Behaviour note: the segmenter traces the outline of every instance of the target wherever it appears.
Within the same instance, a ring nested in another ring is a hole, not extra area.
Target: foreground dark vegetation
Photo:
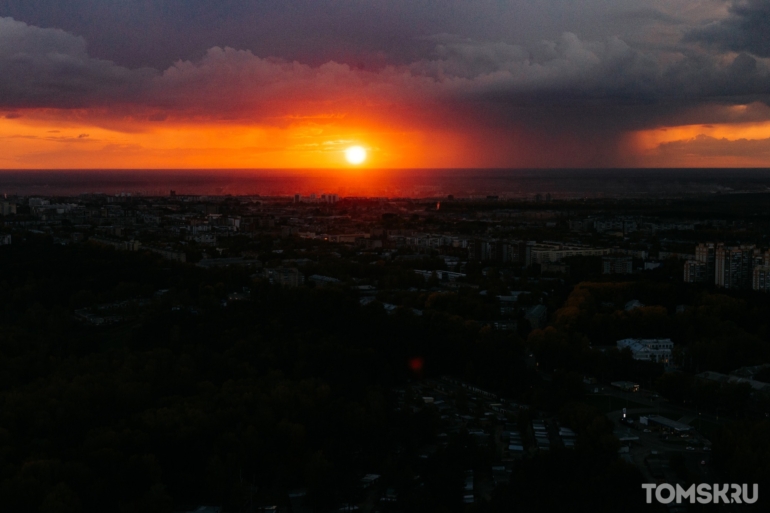
[[[575,289],[548,328],[527,333],[495,331],[472,318],[485,308],[481,299],[443,293],[421,303],[422,317],[404,308],[389,316],[377,302],[361,307],[355,295],[343,287],[282,289],[251,279],[245,270],[207,270],[160,260],[149,254],[110,251],[86,245],[60,247],[43,236],[0,249],[0,502],[4,511],[25,512],[188,511],[202,504],[220,504],[228,511],[253,511],[258,505],[287,505],[290,490],[306,489],[305,508],[322,512],[356,497],[360,476],[374,472],[400,493],[397,508],[406,511],[463,511],[461,484],[464,470],[488,465],[492,456],[461,431],[427,461],[420,460],[417,449],[435,437],[439,420],[429,411],[396,411],[392,390],[420,377],[453,375],[551,413],[579,432],[578,448],[528,458],[516,465],[509,485],[498,488],[490,500],[467,507],[479,511],[546,510],[643,511],[642,475],[617,457],[618,443],[604,414],[584,401],[583,374],[606,379],[636,379],[683,400],[699,394],[734,394],[716,401],[737,419],[715,438],[714,456],[727,480],[767,480],[770,445],[767,422],[761,419],[762,406],[739,406],[751,399],[745,390],[703,390],[689,378],[663,377],[661,368],[635,363],[628,354],[595,349],[622,336],[655,336],[659,330],[681,333],[692,359],[684,364],[708,371],[768,361],[767,306],[749,307],[745,299],[660,284],[584,284]],[[130,315],[115,325],[87,326],[74,318],[75,310],[123,300]],[[601,304],[647,294],[671,302],[626,315],[603,313]],[[677,317],[670,309],[682,300],[695,308]],[[524,363],[531,349],[542,364],[539,372]],[[245,292],[250,300],[222,302],[230,292]],[[425,366],[417,372],[408,363],[419,357]],[[393,281],[403,272],[393,268]],[[418,473],[423,486],[414,485]]]

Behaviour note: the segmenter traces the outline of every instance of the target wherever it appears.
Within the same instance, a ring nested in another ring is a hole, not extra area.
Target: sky
[[[369,153],[362,168],[770,167],[770,0],[67,0],[0,0],[0,168],[352,168],[343,155],[349,146],[360,145]]]

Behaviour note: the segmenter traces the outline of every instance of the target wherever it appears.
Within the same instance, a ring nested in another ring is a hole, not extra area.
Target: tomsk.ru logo
[[[712,503],[718,503],[755,504],[758,499],[758,484],[753,484],[750,491],[748,484],[711,484],[703,483],[698,485],[694,484],[685,489],[679,485],[646,483],[641,486],[646,492],[646,500],[648,504],[652,503],[654,497],[660,504],[669,504],[673,502],[679,504],[684,502],[705,504]]]

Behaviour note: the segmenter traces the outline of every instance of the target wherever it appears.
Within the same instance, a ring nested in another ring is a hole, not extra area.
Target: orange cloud
[[[635,132],[628,136],[629,145],[641,165],[657,167],[767,167],[770,163],[770,120],[761,122],[673,126]],[[737,111],[746,107],[737,106],[732,108]]]
[[[718,139],[725,139],[733,141],[741,139],[753,140],[770,138],[770,121],[756,123],[730,124],[691,125],[667,127],[637,132],[632,135],[639,150],[653,150],[663,144],[679,141],[691,140],[699,136],[705,136]]]

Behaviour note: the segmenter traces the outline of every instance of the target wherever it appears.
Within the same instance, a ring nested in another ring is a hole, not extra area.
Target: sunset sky
[[[770,2],[764,0],[151,0],[0,0],[0,168],[348,168],[344,150],[357,144],[369,153],[362,166],[379,168],[450,167],[770,167]]]

